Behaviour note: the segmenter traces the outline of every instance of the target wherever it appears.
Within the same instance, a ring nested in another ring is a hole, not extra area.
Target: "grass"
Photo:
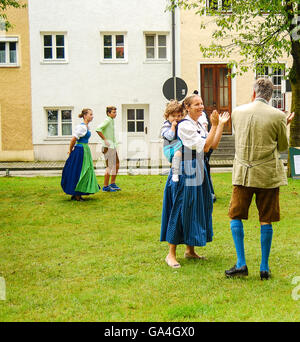
[[[260,251],[260,235],[256,209],[253,202],[248,221],[244,221],[246,258],[249,270],[249,277],[241,279],[225,279],[224,270],[232,266],[236,259],[227,214],[231,191],[231,174],[212,174],[217,198],[213,213],[214,231],[214,240],[205,247],[195,250],[207,257],[206,261],[184,260],[184,246],[178,246],[178,260],[183,266],[178,270],[170,269],[164,261],[168,244],[159,242],[162,201],[166,176],[119,176],[118,183],[124,190],[116,193],[99,193],[90,197],[86,202],[73,202],[61,190],[58,177],[48,178],[0,178],[0,276],[6,281],[6,300],[0,301],[0,321],[63,321],[142,322],[176,321],[186,322],[209,321],[273,321],[300,321],[300,300],[293,299],[292,292],[300,294],[292,280],[300,274],[300,252],[299,248],[300,234],[300,181],[290,179],[288,187],[281,187],[281,207],[282,221],[273,225],[274,231],[270,262],[273,278],[262,282],[259,277]],[[98,177],[100,185],[104,177]]]

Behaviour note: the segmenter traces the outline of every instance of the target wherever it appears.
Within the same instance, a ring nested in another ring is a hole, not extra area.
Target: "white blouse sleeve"
[[[81,124],[77,126],[76,127],[74,131],[73,135],[77,140],[82,137],[86,135],[87,131],[87,129],[86,125],[81,125]]]
[[[208,121],[205,114],[204,115],[204,111],[201,116],[200,116],[198,120],[200,123],[200,124],[204,124],[208,125]]]
[[[204,131],[199,128],[200,134],[198,132],[196,126],[194,126],[191,122],[187,121],[186,121],[179,124],[178,129],[178,135],[181,140],[183,145],[190,149],[195,150],[199,153],[203,151],[204,149],[205,144],[206,140],[206,135]]]

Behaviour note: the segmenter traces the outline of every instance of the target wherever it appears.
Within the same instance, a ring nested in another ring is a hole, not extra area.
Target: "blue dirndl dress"
[[[77,143],[74,148],[66,162],[62,172],[61,185],[63,191],[67,194],[76,196],[93,194],[99,191],[100,187],[97,183],[96,175],[95,175],[92,158],[90,150],[88,146],[88,141],[91,135],[91,133],[88,129],[87,132],[84,136],[77,140]]]
[[[161,230],[160,241],[166,241],[174,245],[183,244],[191,246],[205,246],[207,242],[211,242],[213,237],[212,217],[213,205],[212,191],[206,167],[204,161],[203,156],[195,153],[193,157],[189,160],[183,159],[181,163],[181,174],[179,177],[179,182],[172,182],[172,171],[171,169],[165,186],[163,202]]]

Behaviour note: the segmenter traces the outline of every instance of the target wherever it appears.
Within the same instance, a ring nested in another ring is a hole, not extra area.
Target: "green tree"
[[[15,0],[0,0],[0,30],[5,30],[7,31],[11,26],[12,28],[12,23],[9,22],[7,17],[6,13],[5,13],[7,9],[12,7],[14,8],[18,8],[25,7],[26,5],[21,3],[21,1]]]
[[[295,117],[291,124],[290,131],[290,146],[300,146],[300,24],[300,0],[218,0],[169,0],[168,9],[172,10],[177,7],[187,10],[194,10],[196,15],[210,17],[215,23],[216,28],[211,37],[212,43],[208,46],[200,45],[200,50],[204,57],[218,57],[230,60],[233,54],[239,54],[239,60],[231,60],[229,67],[236,66],[236,74],[241,74],[252,68],[256,70],[262,66],[272,66],[280,67],[279,59],[286,56],[292,56],[293,62],[291,67],[285,72],[291,83],[292,93],[292,106],[291,111],[295,113]],[[202,20],[201,29],[205,29],[207,20]]]

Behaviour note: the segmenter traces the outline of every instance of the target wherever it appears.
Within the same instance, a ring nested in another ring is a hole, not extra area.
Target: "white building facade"
[[[167,0],[90,0],[86,1],[76,0],[30,0],[29,6],[32,94],[33,141],[35,160],[66,160],[70,138],[74,127],[82,121],[77,117],[83,108],[92,108],[95,117],[91,124],[92,134],[90,145],[94,161],[101,156],[101,140],[95,131],[96,127],[106,118],[106,106],[117,106],[117,116],[115,120],[116,137],[119,142],[118,149],[120,160],[137,159],[159,161],[162,157],[162,145],[159,134],[167,99],[163,97],[162,89],[164,82],[172,76],[172,22],[171,13],[166,10]],[[175,25],[175,37],[179,41],[179,25]],[[179,42],[176,48],[177,62],[180,60]],[[176,68],[178,77],[180,71],[180,66],[178,62]],[[175,20],[179,20],[178,12]]]

